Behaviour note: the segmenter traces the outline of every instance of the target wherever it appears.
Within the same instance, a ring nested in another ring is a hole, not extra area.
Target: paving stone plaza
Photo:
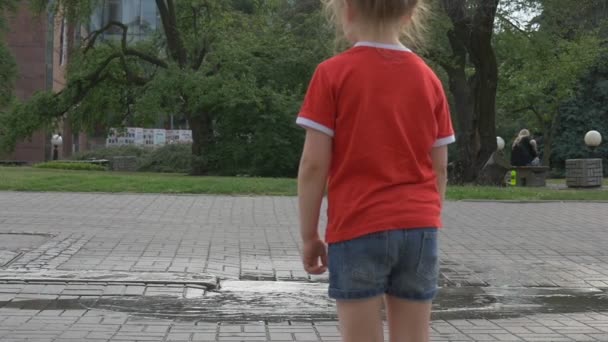
[[[300,266],[296,199],[287,197],[247,197],[30,193],[0,192],[0,342],[149,341],[340,341],[334,305],[326,296],[327,276],[309,277]],[[446,227],[441,234],[441,294],[433,306],[432,341],[608,341],[608,203],[560,203],[449,202],[444,217]]]

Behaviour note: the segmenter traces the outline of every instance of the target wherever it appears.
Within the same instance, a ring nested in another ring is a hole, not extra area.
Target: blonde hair
[[[530,131],[527,129],[522,129],[519,133],[517,138],[514,141],[512,146],[514,147],[520,143],[522,139],[526,137],[530,137]]]
[[[408,23],[401,28],[400,35],[405,42],[412,47],[422,47],[427,30],[425,23],[430,11],[427,0],[322,0],[329,22],[335,26],[337,34],[339,40],[343,38],[342,25],[342,19],[341,15],[347,1],[356,8],[358,12],[364,16],[364,20],[375,27],[377,31],[382,32],[394,25],[398,24],[401,18],[410,16]]]

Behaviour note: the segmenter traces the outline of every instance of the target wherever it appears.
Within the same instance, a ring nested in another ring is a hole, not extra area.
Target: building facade
[[[26,5],[22,5],[14,16],[9,22],[9,31],[6,36],[7,44],[17,63],[18,75],[16,82],[15,95],[21,100],[26,100],[38,91],[42,91],[53,88],[52,56],[49,55],[53,50],[53,36],[48,34],[49,18],[36,17],[29,10]],[[19,143],[9,159],[36,162],[47,160],[50,155],[50,133],[40,130],[24,141]]]
[[[66,86],[66,73],[71,53],[77,46],[79,41],[78,37],[86,35],[89,31],[101,29],[110,21],[118,21],[128,25],[128,41],[132,42],[148,38],[161,26],[155,0],[105,0],[92,14],[90,26],[77,29],[71,26],[59,15],[40,16],[31,12],[25,2],[9,22],[9,31],[6,37],[8,46],[17,63],[18,71],[15,93],[20,100],[26,100],[39,91],[52,90],[58,92]],[[55,132],[40,130],[27,139],[19,143],[8,159],[26,161],[30,163],[42,162],[51,158],[51,146],[50,141],[52,134],[61,133],[64,143],[60,153],[60,158],[67,158],[75,152],[86,150],[106,139],[93,139],[82,133],[73,131],[67,121]],[[102,38],[108,40],[120,39],[122,32],[110,28]]]

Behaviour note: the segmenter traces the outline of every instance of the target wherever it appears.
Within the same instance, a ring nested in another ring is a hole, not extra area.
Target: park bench
[[[545,166],[512,166],[511,171],[516,171],[516,186],[527,187],[546,187],[546,179],[549,173],[550,168]]]
[[[511,179],[512,171],[515,171],[515,185],[522,187],[542,187],[546,186],[546,179],[549,173],[550,168],[545,166],[512,166],[506,159],[503,154],[495,151],[484,166],[478,179],[478,185],[495,186],[503,186],[511,184]]]

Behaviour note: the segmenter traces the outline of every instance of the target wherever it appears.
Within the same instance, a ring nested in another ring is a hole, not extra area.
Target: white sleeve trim
[[[439,147],[451,144],[455,142],[456,140],[455,136],[453,135],[451,135],[451,136],[438,139],[434,144],[433,147]]]
[[[333,130],[327,127],[312,120],[306,118],[300,117],[298,117],[295,123],[305,128],[308,128],[316,130],[327,135],[328,135],[333,138],[335,134]]]

